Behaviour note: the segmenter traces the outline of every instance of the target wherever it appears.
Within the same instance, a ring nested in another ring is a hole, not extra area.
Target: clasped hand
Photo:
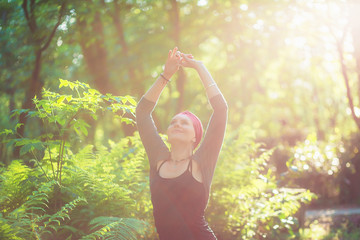
[[[176,46],[173,50],[169,50],[168,56],[167,60],[165,64],[164,74],[169,80],[173,74],[181,67],[179,66],[191,68],[196,68],[201,62],[197,60],[195,60],[192,54],[185,54],[180,52]]]

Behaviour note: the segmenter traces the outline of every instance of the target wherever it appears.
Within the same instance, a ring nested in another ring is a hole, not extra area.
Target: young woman
[[[136,118],[138,129],[150,163],[150,182],[151,198],[153,206],[153,213],[156,227],[160,240],[212,240],[216,237],[204,218],[204,212],[208,202],[211,183],[216,164],[223,141],[227,118],[227,103],[210,74],[202,62],[194,59],[192,55],[181,53],[175,48],[169,52],[164,71],[140,100],[136,109]],[[152,119],[151,114],[164,87],[168,84],[170,79],[180,66],[195,69],[198,73],[206,91],[207,96],[213,109],[213,113],[209,122],[204,139],[196,151],[194,151],[202,139],[203,131],[201,122],[195,115],[188,111],[183,112],[174,116],[167,130],[168,140],[171,146],[170,151],[159,135]]]

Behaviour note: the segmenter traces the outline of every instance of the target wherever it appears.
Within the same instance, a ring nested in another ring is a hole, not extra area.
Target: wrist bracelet
[[[160,76],[165,80],[168,82],[172,81],[164,77],[162,73],[160,73]]]
[[[216,83],[215,82],[209,85],[205,88],[206,90],[211,87],[214,86],[216,86]]]

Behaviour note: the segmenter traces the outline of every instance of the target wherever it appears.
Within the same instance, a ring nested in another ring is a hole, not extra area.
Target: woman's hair
[[[196,138],[194,145],[194,149],[197,147],[200,142],[202,138],[203,132],[203,127],[201,122],[199,118],[194,114],[189,111],[185,111],[178,114],[176,115],[184,115],[186,116],[192,121],[195,133],[195,140]]]

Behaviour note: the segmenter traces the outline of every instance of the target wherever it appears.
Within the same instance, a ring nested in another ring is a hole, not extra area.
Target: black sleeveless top
[[[154,210],[153,215],[154,213],[155,224],[160,240],[210,240],[217,239],[205,220],[204,215],[206,204],[205,188],[202,183],[198,182],[192,175],[192,160],[190,160],[186,171],[179,176],[174,178],[164,178],[159,175],[159,171],[161,167],[166,161],[161,164],[150,186],[151,192],[152,202]]]

